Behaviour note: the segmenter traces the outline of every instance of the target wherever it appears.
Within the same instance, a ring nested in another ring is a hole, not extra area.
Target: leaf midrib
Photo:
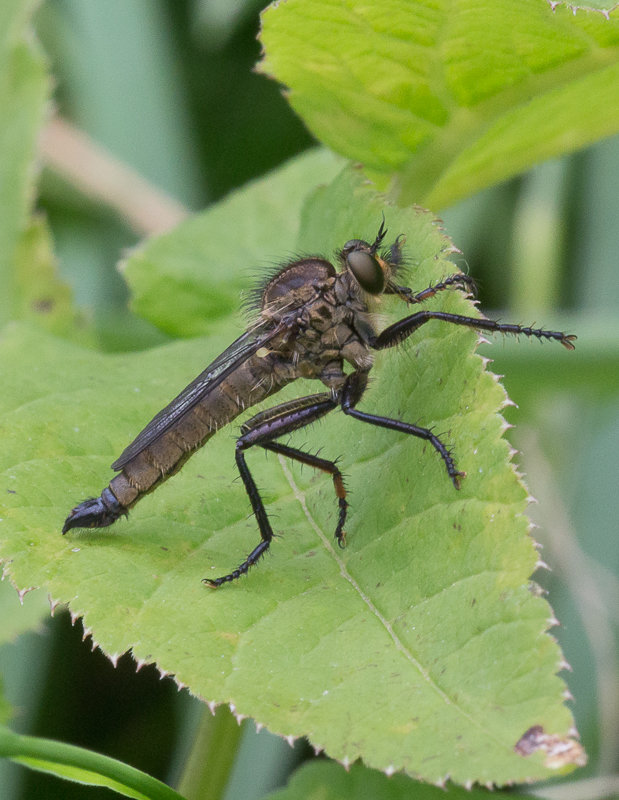
[[[445,705],[456,709],[458,713],[482,734],[500,746],[506,747],[511,751],[514,743],[506,743],[473,717],[447,694],[404,644],[395,632],[392,626],[353,577],[348,571],[345,564],[333,547],[330,537],[326,535],[312,515],[307,505],[305,495],[296,484],[293,476],[284,459],[280,455],[280,462],[285,476],[310,525],[326,550],[331,555],[338,566],[342,578],[347,581],[367,608],[383,627],[399,652],[418,672],[434,693],[439,696]]]

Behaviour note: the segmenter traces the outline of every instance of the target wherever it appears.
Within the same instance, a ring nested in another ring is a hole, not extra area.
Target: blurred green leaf
[[[566,391],[572,396],[599,402],[619,392],[619,327],[615,320],[600,318],[596,319],[583,315],[553,315],[543,317],[543,327],[555,330],[564,330],[577,335],[576,348],[567,365],[553,346],[547,347],[545,343],[533,342],[530,347],[523,346],[524,342],[505,337],[501,340],[480,345],[480,353],[493,360],[493,369],[500,374],[504,374],[509,385],[518,386],[518,395],[513,398],[516,402],[545,390],[553,392]]]
[[[8,702],[4,698],[2,682],[0,680],[0,724],[8,721],[11,712],[11,708]]]
[[[316,149],[292,161],[287,165],[231,194],[204,214],[196,215],[170,233],[150,240],[122,266],[123,273],[132,291],[132,309],[170,335],[178,337],[202,335],[211,332],[215,323],[238,309],[240,292],[266,267],[272,267],[279,259],[292,257],[298,244],[301,207],[307,196],[321,181],[330,182],[342,166],[342,161],[327,151]]]
[[[0,757],[8,758],[32,769],[86,785],[106,787],[121,795],[139,800],[182,800],[181,796],[169,787],[148,775],[128,765],[116,760],[85,749],[46,739],[19,735],[0,725]]]
[[[86,327],[86,322],[73,307],[71,289],[58,278],[47,223],[43,218],[39,217],[32,220],[23,233],[16,249],[14,266],[15,288],[13,317],[33,322],[52,333],[79,341],[83,344],[94,341],[93,332]]]
[[[379,3],[335,2],[331,0],[289,0],[268,9],[263,16],[262,42],[267,53],[260,69],[289,88],[289,100],[317,138],[348,158],[361,161],[383,185],[389,184],[401,203],[417,202],[436,210],[519,172],[544,159],[571,151],[619,130],[619,20],[616,13],[609,17],[559,7],[555,10],[544,0],[497,0],[425,3],[408,0],[389,0]]]
[[[0,151],[2,155],[0,163],[0,205],[2,212],[0,227],[0,323],[19,315],[22,309],[20,288],[16,283],[13,267],[16,252],[28,223],[32,200],[35,172],[33,165],[37,138],[42,121],[50,87],[43,59],[29,30],[30,19],[39,2],[20,0],[5,0],[0,11]]]
[[[491,795],[488,791],[480,789],[467,789],[453,786],[439,787],[418,783],[403,775],[394,775],[390,777],[356,763],[347,771],[339,765],[325,761],[316,761],[301,767],[292,777],[288,785],[283,789],[269,794],[265,800],[368,800],[373,797],[382,800],[484,800],[497,795]],[[524,796],[510,793],[509,797],[513,800],[524,800]]]
[[[202,698],[227,703],[284,736],[306,736],[333,757],[349,763],[361,756],[369,766],[406,771],[430,780],[506,782],[550,775],[542,750],[525,759],[513,747],[530,726],[539,725],[566,744],[572,716],[562,703],[563,682],[555,675],[562,657],[553,639],[544,633],[552,611],[528,586],[537,558],[524,515],[528,495],[510,464],[500,411],[505,393],[473,351],[476,332],[435,324],[424,326],[407,348],[380,357],[365,409],[433,426],[455,445],[458,464],[469,476],[455,493],[436,454],[417,441],[333,415],[311,433],[311,443],[329,442],[328,455],[342,456],[352,497],[348,549],[340,554],[332,541],[337,508],[330,481],[251,454],[277,531],[287,533],[249,578],[213,593],[199,581],[234,568],[259,537],[235,471],[230,430],[221,433],[173,479],[136,507],[128,524],[61,537],[59,531],[72,503],[101,490],[111,476],[107,465],[144,422],[232,339],[235,326],[225,318],[213,324],[210,339],[179,342],[138,354],[105,356],[16,325],[8,329],[1,344],[0,368],[9,378],[0,402],[0,468],[6,493],[0,528],[5,569],[17,586],[42,585],[80,617],[94,640],[112,659],[130,648],[138,662],[152,661]],[[350,170],[309,197],[302,210],[298,247],[330,253],[352,236],[374,237],[384,210],[391,235],[406,233],[415,287],[423,287],[453,271],[450,243],[427,212],[389,208],[355,170]],[[469,314],[474,307],[457,292],[446,292],[431,302],[446,310]],[[257,230],[257,241],[280,242],[281,220],[277,212]],[[315,391],[315,386],[295,384],[279,395],[283,399]],[[218,208],[210,212],[226,231],[234,223]],[[309,435],[305,430],[291,439],[302,445]],[[395,298],[385,298],[385,311],[397,305]],[[569,364],[569,353],[555,354]]]

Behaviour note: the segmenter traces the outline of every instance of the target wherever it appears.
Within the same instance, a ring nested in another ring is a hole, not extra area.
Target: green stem
[[[566,161],[552,161],[538,166],[524,178],[524,183],[515,217],[513,237],[513,256],[510,307],[511,311],[520,314],[542,313],[558,306],[564,236],[562,221],[564,214],[564,197],[567,183],[566,176]]]
[[[104,786],[124,795],[139,800],[183,800],[182,796],[168,786],[147,774],[115,759],[75,746],[47,739],[16,734],[8,728],[0,726],[0,757],[5,757],[30,768],[76,782],[91,785]]]
[[[179,791],[189,800],[220,800],[228,784],[229,777],[235,762],[242,734],[242,729],[227,706],[220,706],[214,716],[205,705],[196,736],[179,784]]]

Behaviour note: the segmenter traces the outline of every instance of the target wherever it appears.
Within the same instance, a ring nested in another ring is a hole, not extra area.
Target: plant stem
[[[189,800],[219,800],[224,794],[237,754],[242,734],[242,727],[235,719],[228,706],[220,706],[213,716],[205,704],[194,742],[180,780],[178,790]]]

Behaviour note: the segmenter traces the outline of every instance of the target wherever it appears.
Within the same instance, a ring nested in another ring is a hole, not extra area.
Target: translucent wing
[[[264,327],[256,327],[244,333],[223,352],[168,405],[158,413],[128,446],[112,465],[112,469],[119,471],[130,461],[165,432],[189,410],[208,394],[219,386],[223,379],[233,371],[246,359],[255,353],[281,331],[281,327],[277,326],[271,330],[265,331]]]

